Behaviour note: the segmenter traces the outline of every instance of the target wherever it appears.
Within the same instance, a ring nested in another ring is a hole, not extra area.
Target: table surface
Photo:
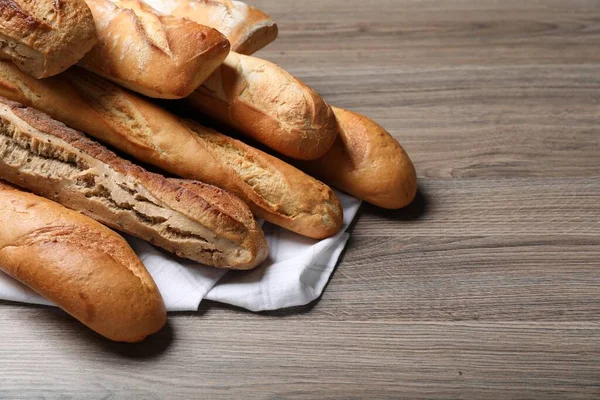
[[[421,183],[417,201],[405,211],[386,211],[364,205],[344,256],[322,299],[306,307],[258,315],[213,303],[203,303],[200,312],[171,316],[167,328],[141,345],[128,346],[105,341],[57,310],[0,303],[0,397],[179,398],[221,397],[330,398],[592,398],[600,395],[600,3],[596,0],[303,0],[252,0],[280,23],[280,38],[259,55],[277,62],[311,85],[331,103],[370,115],[399,139],[415,162]]]

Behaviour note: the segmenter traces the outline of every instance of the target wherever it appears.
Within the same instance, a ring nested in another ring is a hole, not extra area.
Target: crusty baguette
[[[64,0],[60,1],[52,0],[1,0],[0,5],[0,58],[12,60],[20,69],[37,78],[42,78],[58,74],[76,63],[90,50],[97,40],[94,21],[90,10],[83,0]]]
[[[127,342],[138,342],[161,329],[166,321],[166,312],[162,298],[152,278],[136,255],[123,238],[95,221],[49,200],[16,189],[0,181],[0,269],[54,303],[96,332],[114,341]]]
[[[256,215],[268,221],[305,236],[317,239],[322,239],[335,235],[341,228],[343,221],[343,211],[337,197],[329,187],[288,164],[246,144],[211,130],[193,121],[185,121],[186,126],[197,135],[199,142],[203,148],[204,161],[196,164],[198,176],[215,185],[221,184],[237,194],[248,203]]]
[[[198,183],[190,184],[147,172],[141,168],[120,158],[96,142],[35,110],[0,98],[0,176],[5,180],[85,214],[109,226],[150,242],[180,256],[211,266],[238,269],[249,269],[255,267],[265,259],[268,251],[265,237],[247,206],[235,196],[214,187]]]
[[[72,127],[85,132],[145,162],[185,178],[194,179],[218,186],[239,195],[251,208],[254,213],[266,220],[303,235],[318,239],[334,235],[341,227],[343,216],[340,204],[334,193],[324,184],[275,158],[242,143],[196,124],[193,131],[188,128],[176,117],[153,103],[88,72],[75,67],[58,76],[40,81],[26,75],[7,62],[0,62],[0,95],[41,110]]]
[[[186,18],[203,25],[209,26],[218,30],[228,38],[232,46],[232,50],[242,54],[252,54],[275,40],[278,34],[278,28],[275,22],[265,13],[240,1],[222,0],[143,0],[148,4],[165,14]]]
[[[218,70],[194,93],[188,99],[193,106],[205,114],[237,129],[242,133],[291,158],[305,160],[312,160],[323,156],[332,146],[338,134],[338,128],[333,112],[327,103],[309,87],[275,64],[255,57],[245,56],[232,52]]]
[[[367,117],[353,112],[333,107],[340,127],[340,137],[330,152],[319,160],[308,162],[297,162],[299,167],[330,184],[372,204],[389,209],[397,209],[405,207],[414,200],[417,190],[417,178],[414,166],[410,158],[398,142],[383,128]]]
[[[94,16],[98,34],[98,42],[79,64],[83,67],[118,83],[130,89],[151,97],[171,99],[186,97],[202,83],[223,61],[228,54],[230,45],[226,37],[213,28],[203,26],[186,19],[163,15],[138,0],[86,0]]]

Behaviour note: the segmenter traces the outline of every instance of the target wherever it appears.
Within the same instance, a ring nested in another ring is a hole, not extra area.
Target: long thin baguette
[[[183,18],[163,15],[138,0],[86,0],[94,16],[99,41],[82,60],[79,65],[139,93],[152,97],[169,99],[186,97],[194,90],[223,62],[229,51],[230,45],[226,37],[213,28],[204,26]]]
[[[383,128],[367,117],[353,112],[333,107],[340,127],[340,137],[330,152],[320,159],[314,161],[296,163],[300,168],[318,177],[324,181],[357,197],[380,207],[391,209],[397,209],[405,207],[414,200],[417,190],[417,178],[414,166],[409,157],[400,144]]]
[[[89,9],[83,0],[58,1],[54,0],[1,0],[0,5],[0,57],[4,59],[11,59],[20,69],[37,78],[42,78],[58,74],[77,62],[90,50],[97,40],[94,20]]]
[[[343,211],[337,197],[328,186],[316,180],[290,165],[278,159],[260,151],[246,144],[215,132],[193,121],[186,121],[186,126],[197,135],[204,148],[207,158],[203,164],[197,163],[198,173],[206,179],[216,185],[221,182],[247,202],[256,215],[268,221],[305,236],[317,239],[322,239],[335,235],[341,228],[343,220]]]
[[[291,158],[303,160],[312,160],[322,157],[332,146],[338,135],[338,128],[334,114],[330,107],[316,92],[275,64],[255,57],[245,56],[232,52],[218,70],[196,91],[188,99],[193,106],[205,114],[237,129],[242,133]]]
[[[80,69],[72,69],[58,76],[41,81],[33,79],[6,62],[0,62],[0,95],[46,112],[55,118],[119,149],[146,163],[156,166],[181,177],[199,180],[231,191],[245,200],[255,214],[266,220],[303,235],[318,239],[334,235],[341,228],[343,213],[338,200],[330,188],[315,179],[275,158],[242,143],[194,123],[193,131],[184,125],[178,118],[152,103],[105,80]]]
[[[96,332],[114,341],[129,342],[138,342],[161,329],[166,321],[166,312],[162,298],[153,280],[128,244],[117,234],[91,219],[51,201],[16,189],[0,181],[0,269],[48,299]]]
[[[149,5],[165,14],[186,18],[203,25],[209,26],[218,30],[228,38],[232,46],[232,50],[242,54],[252,54],[275,40],[278,34],[278,28],[275,22],[265,13],[240,1],[222,0],[143,0]]]
[[[118,157],[104,147],[38,111],[0,98],[0,176],[8,181],[91,217],[104,224],[150,242],[182,257],[217,267],[240,269],[250,269],[261,263],[267,256],[267,244],[263,233],[245,204],[236,197],[216,188],[196,183],[191,190],[191,185],[150,173],[135,165]]]

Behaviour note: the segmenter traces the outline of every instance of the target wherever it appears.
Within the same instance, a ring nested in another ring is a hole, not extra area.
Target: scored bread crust
[[[227,187],[247,202],[256,215],[268,221],[305,236],[317,239],[327,238],[339,232],[343,222],[343,210],[335,193],[326,185],[284,162],[258,150],[242,142],[220,134],[193,121],[184,121],[185,125],[197,135],[199,144],[207,156],[203,165],[198,167],[203,177],[215,185],[227,181]]]
[[[58,74],[76,63],[90,50],[97,40],[95,25],[91,12],[83,0],[71,0],[67,1],[47,0],[28,1],[24,0],[1,0],[0,5],[0,58],[10,59],[22,70],[39,79]]]
[[[278,28],[276,23],[264,12],[241,1],[221,0],[143,0],[157,10],[165,14],[189,19],[202,25],[210,26],[224,34],[230,41],[232,50],[242,54],[251,55],[274,41],[278,35]]]
[[[181,177],[202,181],[233,192],[245,200],[255,214],[268,221],[305,236],[320,239],[331,236],[338,232],[343,222],[343,213],[338,200],[331,189],[315,179],[279,160],[245,144],[197,124],[190,129],[176,117],[162,108],[89,72],[76,68],[71,69],[60,75],[43,81],[33,79],[6,62],[0,62],[0,95],[38,109],[65,123],[117,148],[144,162],[155,166]]]
[[[114,341],[137,342],[160,330],[166,322],[166,312],[163,300],[152,278],[125,240],[114,232],[91,219],[51,201],[19,190],[0,181],[0,269],[54,303],[96,332]]]
[[[214,187],[197,183],[193,191],[176,179],[169,179],[147,172],[140,167],[122,159],[96,142],[37,111],[0,98],[0,176],[9,181],[85,214],[109,226],[148,241],[179,256],[217,267],[239,269],[251,269],[266,259],[268,249],[264,235],[247,206],[239,199]]]
[[[201,25],[186,19],[162,14],[139,0],[86,0],[94,16],[98,35],[98,42],[78,65],[132,90],[150,97],[170,99],[182,98],[187,96],[198,87],[223,61],[229,52],[230,44],[226,37],[213,28]]]
[[[192,106],[208,116],[237,129],[242,133],[291,158],[303,160],[312,160],[322,157],[332,146],[338,135],[338,128],[335,116],[330,106],[312,89],[275,64],[255,57],[242,55],[232,52],[221,66],[187,99]]]
[[[321,159],[309,162],[299,162],[295,165],[326,182],[359,198],[377,206],[390,209],[398,209],[407,206],[414,200],[417,190],[417,176],[413,163],[398,141],[383,128],[372,120],[360,114],[338,108],[333,107],[340,129],[340,137],[329,152]]]

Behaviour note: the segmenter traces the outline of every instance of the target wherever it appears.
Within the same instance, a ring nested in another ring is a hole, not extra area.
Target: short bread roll
[[[150,97],[158,98],[173,99],[186,97],[194,90],[223,62],[229,51],[230,45],[226,37],[213,28],[201,25],[186,19],[162,14],[139,0],[86,0],[94,16],[98,34],[98,42],[79,64],[85,68],[132,90]]]
[[[265,13],[241,1],[221,0],[143,0],[148,4],[165,14],[187,18],[197,23],[217,29],[227,37],[231,43],[232,50],[242,54],[250,55],[264,47],[275,40],[278,34],[278,28],[275,22]]]
[[[58,74],[76,63],[90,50],[97,40],[95,25],[91,12],[83,0],[35,0],[1,0],[0,5],[0,57],[12,60],[21,70],[38,79]]]
[[[0,269],[57,305],[96,332],[114,341],[125,342],[138,342],[161,329],[166,321],[166,312],[162,298],[152,278],[125,240],[114,232],[91,219],[58,204],[0,182]]]

